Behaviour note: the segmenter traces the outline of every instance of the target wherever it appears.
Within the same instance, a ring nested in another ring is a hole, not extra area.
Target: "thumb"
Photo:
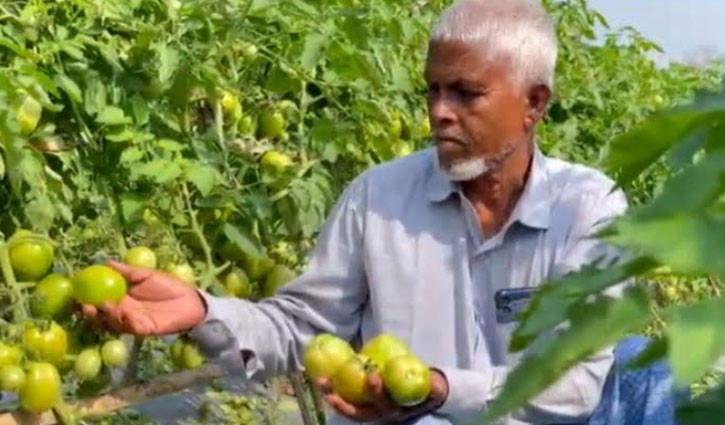
[[[128,265],[123,263],[111,260],[106,264],[115,270],[123,276],[129,283],[133,284],[137,284],[142,282],[150,277],[154,270],[149,269],[134,267]]]

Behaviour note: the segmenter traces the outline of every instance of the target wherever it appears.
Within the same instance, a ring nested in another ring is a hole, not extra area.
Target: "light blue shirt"
[[[318,332],[330,332],[358,344],[384,331],[402,338],[420,358],[444,372],[451,388],[448,399],[437,413],[419,420],[418,424],[440,424],[475,418],[495,396],[519,358],[506,350],[516,323],[497,323],[494,305],[494,293],[501,288],[535,287],[604,256],[617,256],[617,251],[588,236],[627,210],[625,197],[606,176],[596,170],[547,157],[536,148],[527,184],[508,222],[496,235],[484,239],[472,207],[461,191],[438,170],[435,147],[373,168],[355,179],[346,189],[327,220],[304,273],[275,296],[256,303],[236,299],[205,296],[209,307],[207,321],[191,333],[202,345],[225,356],[230,367],[241,367],[240,350],[253,354],[243,370],[252,378],[263,378],[300,369],[305,345]],[[503,421],[508,424],[580,422],[587,417],[599,402],[601,391],[613,358],[611,350],[604,350],[576,367],[527,406]],[[346,423],[342,418],[335,418],[333,423]]]

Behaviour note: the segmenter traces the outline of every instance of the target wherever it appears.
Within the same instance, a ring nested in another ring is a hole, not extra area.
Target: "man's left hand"
[[[419,405],[406,407],[396,405],[386,391],[381,376],[377,373],[371,373],[368,377],[367,384],[372,401],[365,405],[357,405],[349,403],[333,391],[332,384],[329,379],[320,379],[316,381],[317,387],[322,391],[324,399],[335,411],[351,420],[358,422],[372,422],[376,421],[395,422],[403,422],[408,419],[425,414],[431,413],[445,402],[448,394],[448,384],[444,375],[436,370],[431,370],[431,391],[427,399]]]

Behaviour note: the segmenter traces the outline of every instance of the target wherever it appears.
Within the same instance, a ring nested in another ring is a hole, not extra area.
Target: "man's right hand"
[[[131,267],[123,263],[111,262],[107,264],[124,276],[129,286],[127,294],[119,304],[106,303],[100,310],[90,305],[82,305],[83,313],[93,321],[116,332],[140,335],[165,335],[189,331],[201,323],[206,315],[206,307],[202,298],[196,290],[173,276],[156,270]]]

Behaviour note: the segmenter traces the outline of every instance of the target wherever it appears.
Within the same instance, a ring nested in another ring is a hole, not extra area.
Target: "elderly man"
[[[521,0],[461,0],[446,10],[432,31],[425,74],[429,89],[428,108],[436,146],[376,167],[364,173],[349,185],[328,219],[305,273],[271,298],[253,304],[244,300],[218,298],[189,289],[166,274],[114,264],[134,285],[120,306],[108,306],[102,314],[87,306],[86,314],[105,318],[113,329],[139,334],[166,334],[187,331],[202,345],[253,378],[281,374],[300,368],[304,346],[314,335],[327,331],[348,340],[365,341],[384,331],[402,338],[431,368],[433,389],[428,400],[415,408],[398,409],[389,402],[378,375],[369,378],[376,402],[365,407],[351,405],[329,390],[329,383],[319,382],[341,422],[444,424],[477,417],[495,396],[518,359],[506,349],[515,324],[496,315],[496,293],[505,288],[533,288],[614,251],[588,236],[627,210],[622,191],[613,191],[613,182],[596,170],[543,156],[535,143],[535,127],[546,111],[551,96],[557,52],[555,30],[545,10],[537,3]],[[613,361],[613,350],[606,350],[583,362],[506,421],[511,424],[577,423],[585,421],[598,404]]]

